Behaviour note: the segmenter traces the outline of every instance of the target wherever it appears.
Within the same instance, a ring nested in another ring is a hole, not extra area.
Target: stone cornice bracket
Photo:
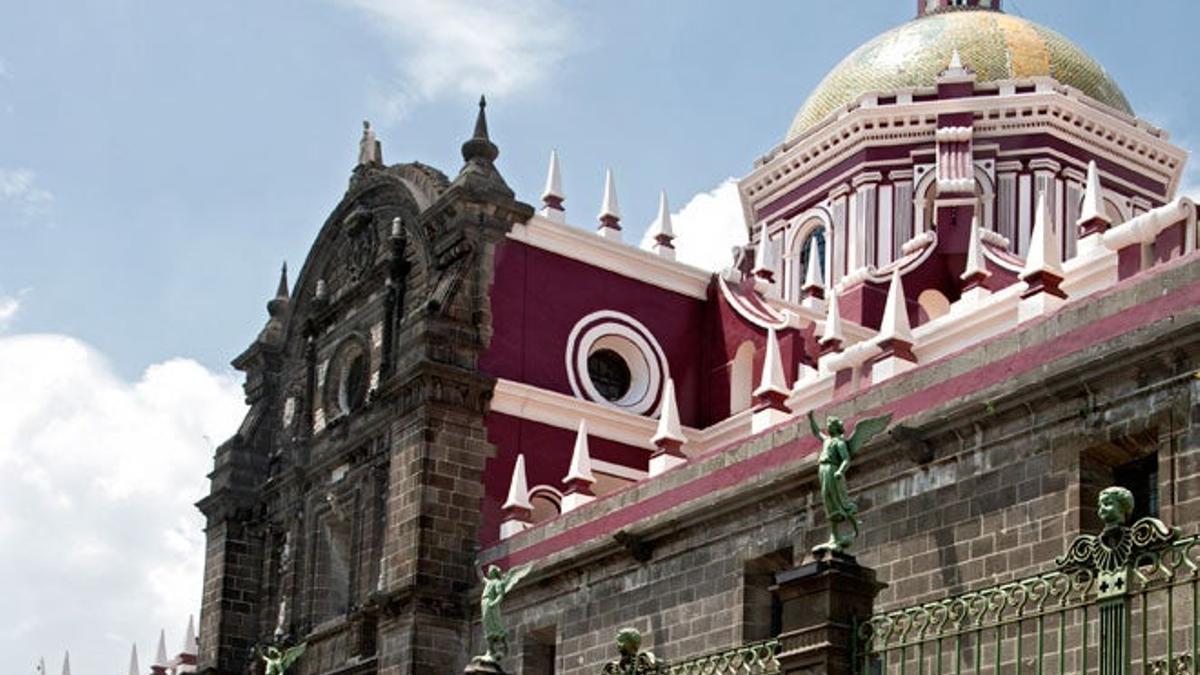
[[[648,562],[652,558],[654,550],[654,546],[652,542],[648,541],[637,535],[624,530],[620,530],[612,535],[613,540],[624,549],[630,553],[634,560],[640,563]]]

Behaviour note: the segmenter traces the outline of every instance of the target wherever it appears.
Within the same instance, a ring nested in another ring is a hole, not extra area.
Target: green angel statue
[[[491,661],[496,661],[504,657],[508,651],[507,633],[500,609],[500,604],[513,587],[531,571],[531,565],[526,565],[503,572],[495,565],[490,565],[481,579],[483,586],[481,601],[481,618],[488,647],[484,658]]]
[[[283,675],[287,670],[304,652],[306,648],[306,643],[302,643],[282,651],[274,646],[267,646],[262,657],[266,665],[263,675]]]
[[[878,433],[887,427],[891,420],[891,413],[861,420],[856,426],[853,434],[846,438],[844,425],[839,418],[831,416],[826,420],[825,431],[822,431],[811,411],[808,412],[808,418],[812,433],[823,442],[819,458],[819,483],[822,499],[830,529],[830,536],[826,543],[814,547],[813,554],[840,552],[847,548],[859,534],[861,522],[857,515],[857,505],[850,498],[846,482],[845,475],[856,452]],[[839,528],[844,523],[850,523],[852,533],[840,533]]]

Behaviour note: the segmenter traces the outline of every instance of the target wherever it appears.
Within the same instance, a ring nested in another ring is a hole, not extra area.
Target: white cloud
[[[3,218],[5,214],[16,216],[24,220],[47,214],[54,200],[53,193],[38,186],[36,172],[26,168],[0,168],[0,225],[4,225]]]
[[[166,627],[170,650],[178,649],[188,615],[198,611],[204,555],[203,518],[192,505],[207,492],[206,473],[211,470],[212,448],[207,438],[222,439],[233,433],[244,412],[241,389],[232,375],[212,373],[192,360],[174,359],[150,366],[135,383],[116,377],[105,358],[81,341],[61,335],[0,335],[0,539],[0,605],[11,620],[0,634],[0,672],[30,672],[40,655],[55,663],[68,648],[79,672],[109,672],[127,664],[130,642],[139,641],[142,655],[150,653],[159,628]]]
[[[747,227],[735,179],[729,178],[712,190],[694,195],[683,208],[671,215],[672,226],[676,235],[674,242],[677,260],[708,270],[717,271],[732,264],[732,248],[747,243]],[[641,244],[642,248],[649,250],[653,244],[653,226],[647,228]]]
[[[15,317],[21,306],[21,302],[17,297],[6,295],[0,295],[0,332],[4,332]]]
[[[542,82],[568,49],[572,30],[567,10],[551,0],[337,0],[342,4],[361,11],[398,52],[398,82],[381,88],[388,92],[381,95],[387,113],[396,118],[402,117],[410,106],[451,94],[478,95],[482,93],[504,95],[528,89]]]

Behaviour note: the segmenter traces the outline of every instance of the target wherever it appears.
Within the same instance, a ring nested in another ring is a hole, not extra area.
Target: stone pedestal
[[[874,570],[858,565],[853,556],[824,553],[808,564],[775,574],[782,608],[781,652],[779,658],[781,675],[851,675],[853,671],[853,636],[855,621],[864,621],[872,615],[875,596],[887,585],[877,582]]]
[[[464,670],[464,675],[505,675],[505,672],[496,661],[480,656],[475,656],[470,662]]]

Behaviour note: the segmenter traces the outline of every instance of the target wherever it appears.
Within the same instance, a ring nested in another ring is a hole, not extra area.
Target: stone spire
[[[621,218],[612,169],[606,169],[605,180],[601,207],[598,216],[600,224],[598,232],[606,238],[620,240],[621,236],[620,218]]]
[[[673,243],[675,236],[673,230],[666,192],[662,189],[660,196],[658,216],[652,226],[652,235],[654,240],[653,251],[660,256],[673,260],[675,259],[675,249]]]
[[[984,280],[990,276],[983,254],[978,212],[972,216],[969,243],[964,272],[960,275],[960,279],[964,282],[963,291],[967,291],[980,286]]]
[[[275,296],[267,304],[269,318],[266,324],[258,336],[258,341],[270,345],[279,345],[283,339],[285,314],[290,303],[288,288],[286,260],[282,267],[280,279]]]
[[[821,273],[821,264],[816,237],[812,237],[809,242],[805,275],[805,280],[802,289],[807,297],[818,299],[824,299],[823,281]]]
[[[559,159],[557,150],[552,150],[550,155],[548,171],[545,186],[541,198],[544,205],[540,212],[545,218],[561,223],[565,222],[565,215],[563,205],[565,198],[563,191]]]
[[[906,300],[899,268],[893,271],[890,283],[883,317],[877,339],[886,352],[888,348],[883,343],[890,343],[895,346],[904,345],[910,349],[914,340],[908,315]]]
[[[504,519],[501,525],[500,534],[501,538],[507,538],[529,527],[532,523],[532,505],[529,499],[529,493],[525,465],[525,459],[523,454],[518,454],[511,479],[507,499],[503,505]]]
[[[157,646],[155,660],[151,667],[153,675],[163,675],[167,670],[169,663],[165,643],[165,629],[160,629],[160,635]]]
[[[765,353],[759,385],[753,393],[760,408],[771,408],[788,412],[785,403],[786,399],[790,394],[790,390],[787,384],[777,333],[773,327],[768,329]]]
[[[513,192],[507,185],[495,167],[493,162],[499,157],[499,148],[490,140],[486,115],[486,99],[481,95],[476,120],[472,137],[462,144],[461,152],[465,163],[454,183],[475,190],[498,193],[508,197],[513,196]]]
[[[1044,191],[1039,196],[1030,244],[1025,264],[1019,277],[1029,285],[1021,297],[1027,297],[1039,293],[1045,293],[1062,298],[1067,296],[1058,288],[1063,278],[1061,251],[1057,234],[1054,230],[1052,218]]]
[[[1103,192],[1096,162],[1092,159],[1088,166],[1087,179],[1083,202],[1077,225],[1080,229],[1080,239],[1093,234],[1102,233],[1108,229],[1111,223],[1103,204]]]
[[[563,480],[567,488],[562,501],[562,508],[563,512],[571,510],[591,501],[594,497],[591,487],[596,481],[595,477],[592,472],[587,426],[586,420],[580,420],[574,445],[568,473]]]
[[[198,642],[194,622],[194,615],[189,615],[187,626],[183,643],[181,649],[181,654],[192,654],[194,655],[198,653]]]
[[[62,675],[71,675],[70,663],[69,656],[69,650],[64,652],[64,658],[62,668]]]
[[[769,283],[774,283],[774,258],[771,249],[767,223],[765,221],[760,224],[760,233],[755,258],[755,263],[752,273],[755,277]]]
[[[132,644],[129,671],[129,675],[141,675],[138,659],[136,643]]]
[[[664,387],[661,411],[656,431],[650,440],[658,448],[650,460],[650,475],[656,475],[686,460],[681,449],[686,442],[679,416],[673,379],[668,378]]]
[[[287,272],[287,264],[285,260],[281,267],[280,279],[277,288],[275,297],[268,303],[268,312],[273,316],[277,315],[290,299]]]
[[[838,299],[835,292],[829,298],[826,304],[826,316],[822,334],[819,340],[819,344],[823,354],[833,352],[841,351],[845,339],[840,312]]]

